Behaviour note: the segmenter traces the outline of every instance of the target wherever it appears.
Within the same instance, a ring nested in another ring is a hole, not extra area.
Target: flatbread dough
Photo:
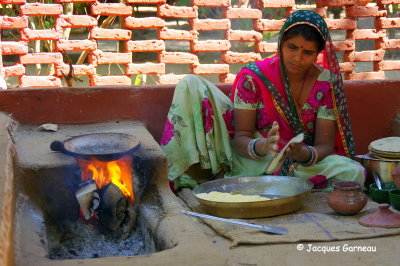
[[[252,202],[270,200],[270,198],[264,197],[257,195],[253,195],[233,194],[225,192],[211,191],[213,192],[206,193],[202,193],[196,194],[196,197],[206,200],[218,202]]]
[[[291,139],[285,146],[272,160],[266,171],[267,174],[271,174],[279,169],[283,162],[282,158],[288,146],[292,143],[301,143],[304,139],[304,133],[300,133],[300,134]]]

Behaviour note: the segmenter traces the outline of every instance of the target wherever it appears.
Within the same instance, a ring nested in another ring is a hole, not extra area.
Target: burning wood
[[[80,206],[82,212],[86,220],[89,220],[93,215],[95,208],[96,202],[98,206],[99,197],[97,193],[94,193],[97,189],[95,181],[91,179],[89,179],[79,184],[79,188],[76,193],[76,197]]]
[[[101,224],[113,231],[117,230],[125,221],[136,217],[131,212],[132,207],[135,200],[132,183],[132,157],[127,156],[114,161],[102,161],[95,159],[90,160],[77,159],[81,169],[81,178],[82,182],[77,190],[76,194],[83,216],[87,220],[95,216]],[[133,226],[133,222],[127,223]]]
[[[110,183],[104,187],[100,191],[100,195],[101,201],[98,210],[98,217],[101,224],[110,229],[114,231],[119,227],[121,223],[125,218],[129,202],[122,192],[117,186],[112,183]]]

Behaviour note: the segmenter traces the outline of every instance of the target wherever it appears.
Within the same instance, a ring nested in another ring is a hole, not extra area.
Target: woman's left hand
[[[291,143],[287,148],[284,154],[284,157],[287,158],[291,158],[295,160],[302,161],[308,161],[310,156],[308,149],[305,148],[303,143]]]

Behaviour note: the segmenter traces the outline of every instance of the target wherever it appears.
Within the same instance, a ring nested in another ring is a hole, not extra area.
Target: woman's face
[[[300,74],[304,74],[311,65],[316,61],[318,54],[317,43],[313,41],[308,41],[304,39],[300,34],[296,36],[291,38],[283,41],[281,51],[283,62],[285,66],[287,74],[291,74],[293,75]]]

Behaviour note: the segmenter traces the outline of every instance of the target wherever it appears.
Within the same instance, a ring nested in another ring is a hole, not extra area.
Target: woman
[[[289,175],[307,178],[313,182],[322,184],[319,188],[331,189],[331,182],[338,180],[351,180],[364,183],[365,176],[363,166],[348,158],[354,156],[354,143],[351,133],[341,75],[326,23],[319,15],[312,11],[300,10],[289,16],[280,32],[278,43],[278,52],[274,57],[246,65],[238,74],[232,88],[230,100],[212,84],[204,79],[191,75],[181,81],[177,86],[161,143],[169,162],[169,178],[179,187],[181,180],[188,180],[188,176],[182,175],[193,165],[199,162],[202,169],[210,169],[213,175],[225,171],[225,176],[260,175],[264,174],[273,157],[297,134],[304,133],[305,138],[303,143],[292,143],[284,154],[285,159],[282,167],[274,174]],[[316,63],[320,54],[320,62]]]

